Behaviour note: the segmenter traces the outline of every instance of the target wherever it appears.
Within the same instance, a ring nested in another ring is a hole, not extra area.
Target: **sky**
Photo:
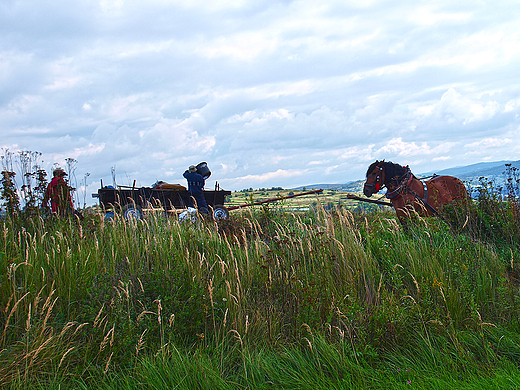
[[[51,0],[1,0],[0,5],[0,148],[14,152],[25,150],[41,152],[42,167],[65,166],[65,158],[77,159],[75,177],[84,193],[96,192],[101,183],[125,185],[150,186],[156,181],[185,184],[182,174],[190,165],[206,161],[212,173],[205,188],[214,188],[216,181],[224,189],[291,187],[321,183],[343,183],[364,178],[368,166],[378,158],[410,166],[413,172],[428,172],[482,161],[520,160],[520,7],[518,1],[332,0],[273,1],[265,0]]]

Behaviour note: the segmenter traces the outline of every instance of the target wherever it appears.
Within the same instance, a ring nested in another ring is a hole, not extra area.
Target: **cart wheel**
[[[125,206],[124,206],[122,210],[122,213],[125,220],[136,219],[141,219],[142,217],[142,213],[141,209],[133,204],[129,204]]]
[[[105,213],[104,220],[106,221],[110,221],[114,219],[115,217],[115,213],[112,211]]]
[[[224,220],[229,218],[229,212],[224,206],[218,205],[213,208],[213,216],[215,220]]]

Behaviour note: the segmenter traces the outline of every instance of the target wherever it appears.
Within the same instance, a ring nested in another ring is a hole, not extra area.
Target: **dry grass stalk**
[[[148,311],[144,310],[146,311],[143,311],[139,314],[137,318],[137,322],[139,323],[145,315],[150,314],[156,316],[157,316],[157,314],[156,312]]]
[[[410,295],[406,295],[402,297],[401,300],[404,300],[406,298],[410,299],[414,304],[417,304],[416,300],[411,296]]]
[[[115,324],[113,324],[113,326],[107,333],[104,337],[100,345],[100,349],[99,350],[100,352],[104,350],[104,348],[108,345],[112,346],[113,344],[115,329]]]
[[[214,255],[217,257],[220,267],[221,271],[221,275],[223,278],[226,274],[226,269],[228,268],[228,264],[222,260],[222,258],[217,254]]]
[[[99,319],[105,306],[105,303],[103,303],[103,304],[94,320],[93,327],[96,328],[99,323],[98,322]]]
[[[145,335],[148,331],[148,329],[145,329],[142,333],[140,337],[136,346],[136,357],[138,356],[140,351],[144,348],[144,337]]]
[[[28,333],[31,327],[31,319],[32,305],[30,302],[28,310],[28,315],[27,317],[25,331]]]
[[[311,335],[313,334],[312,330],[308,324],[304,323],[302,323],[301,328],[303,328]]]
[[[137,277],[137,279],[139,283],[142,294],[143,293],[145,292],[144,289],[143,285],[139,277]]]
[[[56,297],[52,303],[47,306],[47,311],[44,318],[43,322],[41,326],[41,331],[40,336],[42,335],[46,328],[47,321],[48,321],[53,308],[59,297]],[[49,296],[49,297],[53,294],[55,290],[53,290]],[[44,310],[42,307],[42,314]],[[44,307],[45,309],[45,304]]]
[[[308,338],[307,337],[303,337],[303,341],[304,339],[307,343],[311,352],[313,352],[313,348],[312,344]]]
[[[63,362],[68,354],[76,348],[74,347],[70,347],[63,355],[61,359],[60,360],[58,367],[58,369],[60,369]]]
[[[233,329],[228,332],[229,333],[233,334],[236,339],[240,342],[241,347],[242,351],[244,347],[242,338],[240,334],[237,330]]]
[[[60,333],[59,338],[62,338],[67,331],[68,330],[72,327],[78,323],[74,321],[71,321],[66,324]]]
[[[34,363],[36,358],[40,352],[42,352],[46,347],[53,339],[52,334],[35,350],[30,352],[30,353],[26,355],[26,359],[27,358],[32,355],[31,361],[26,369],[26,373],[27,375],[30,370],[30,369]]]
[[[162,325],[162,315],[161,317],[162,309],[161,299],[157,299],[153,302],[156,303],[157,303],[157,318],[159,325]]]
[[[113,354],[113,352],[112,352],[109,357],[105,366],[104,370],[104,374],[105,374],[109,371],[108,370]]]
[[[81,329],[89,324],[90,323],[85,322],[87,323],[83,323],[77,326],[76,330],[74,331],[73,336],[77,334]]]
[[[411,276],[413,281],[415,285],[417,290],[417,293],[419,296],[420,292],[420,288],[418,283],[416,279],[412,273],[410,272],[409,271],[410,276]]]
[[[21,298],[17,300],[10,312],[7,318],[2,335],[0,339],[0,345],[3,345],[4,340],[10,321],[11,318],[15,313],[18,306],[30,293],[31,292],[26,292]]]

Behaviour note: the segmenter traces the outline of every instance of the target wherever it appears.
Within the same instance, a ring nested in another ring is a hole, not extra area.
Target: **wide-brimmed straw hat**
[[[189,167],[189,172],[196,172],[197,170],[196,166],[192,165],[190,166]]]

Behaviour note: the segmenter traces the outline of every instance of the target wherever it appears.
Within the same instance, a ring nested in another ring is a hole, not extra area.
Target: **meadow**
[[[317,208],[318,201],[324,209],[330,209],[340,207],[346,208],[351,211],[365,211],[382,209],[371,204],[354,201],[347,198],[348,192],[333,190],[325,190],[317,197],[313,194],[300,196],[315,189],[304,190],[273,188],[269,189],[247,189],[233,192],[226,200],[226,206],[235,206],[242,205],[290,196],[296,196],[288,199],[283,199],[277,202],[276,207],[277,211],[298,212],[306,211]]]
[[[470,208],[449,207],[441,218],[413,218],[405,229],[399,225],[392,210],[354,208],[326,202],[315,196],[306,211],[290,212],[282,204],[251,207],[231,213],[231,219],[217,222],[204,219],[182,224],[157,212],[142,220],[106,219],[95,209],[84,210],[84,218],[60,219],[37,213],[13,213],[0,220],[0,387],[8,389],[348,389],[515,388],[520,386],[520,213],[517,181],[506,196],[485,186]]]

